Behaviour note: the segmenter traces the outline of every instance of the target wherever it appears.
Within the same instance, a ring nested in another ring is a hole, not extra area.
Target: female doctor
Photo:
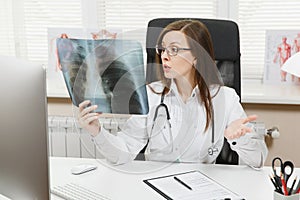
[[[123,129],[115,135],[108,132],[99,122],[99,114],[92,112],[97,108],[96,104],[89,106],[90,101],[86,100],[79,105],[79,112],[78,119],[81,126],[91,133],[97,146],[108,161],[114,164],[121,164],[133,160],[146,144],[145,159],[149,160],[173,162],[191,162],[214,163],[223,146],[224,136],[228,141],[232,149],[239,154],[239,164],[245,164],[255,167],[262,167],[267,155],[267,149],[264,141],[248,126],[248,122],[256,120],[256,115],[247,116],[239,102],[239,98],[233,89],[223,86],[218,71],[214,62],[214,52],[211,37],[205,25],[198,21],[190,20],[181,20],[169,24],[162,32],[158,40],[156,48],[158,61],[161,65],[161,81],[151,83],[147,86],[149,109],[146,122],[139,117],[132,116],[126,123]]]

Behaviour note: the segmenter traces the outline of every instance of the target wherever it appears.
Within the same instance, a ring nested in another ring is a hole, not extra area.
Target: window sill
[[[249,103],[270,104],[283,104],[300,105],[300,84],[282,83],[267,84],[252,82],[246,82],[246,81],[242,83],[242,95],[241,102],[244,103]]]
[[[244,103],[268,104],[287,104],[300,105],[300,84],[280,84],[282,83],[274,84],[265,84],[254,82],[242,82],[242,95],[241,102]],[[68,92],[65,85],[60,86],[56,85],[56,87],[52,87],[48,85],[47,92],[47,97],[54,98],[69,98]]]
[[[64,84],[55,84],[49,81],[47,83],[47,97],[50,98],[69,98],[69,95],[66,87],[64,83],[64,82],[60,82],[58,83],[62,83]]]

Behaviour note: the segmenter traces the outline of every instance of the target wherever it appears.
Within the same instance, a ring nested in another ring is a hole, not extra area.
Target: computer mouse
[[[71,169],[71,173],[75,175],[83,174],[84,173],[97,169],[97,166],[93,164],[82,164],[75,166]]]

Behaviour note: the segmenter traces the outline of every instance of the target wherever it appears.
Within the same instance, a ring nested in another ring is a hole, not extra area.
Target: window
[[[81,10],[81,0],[50,0],[24,0],[24,40],[26,41],[27,57],[30,60],[42,62],[47,63],[48,51],[47,29],[53,27],[82,27]]]
[[[263,80],[265,51],[265,36],[266,30],[299,30],[300,24],[300,1],[296,0],[288,0],[284,1],[278,0],[239,0],[238,4],[238,17],[237,21],[240,31],[241,53],[241,57],[242,75],[243,79],[256,80]]]
[[[53,27],[73,27],[82,28],[81,7],[81,0],[25,0],[0,0],[1,4],[0,11],[1,9],[1,14],[0,45],[1,43],[0,54],[4,55],[15,56],[38,62],[47,64],[48,54],[48,48],[47,29]]]
[[[0,13],[0,54],[7,55],[14,55],[16,54],[15,47],[14,32],[13,21],[12,4],[11,0],[1,0]]]
[[[191,17],[216,18],[216,0],[202,0],[204,1],[192,0],[181,1],[167,0],[164,1],[158,0],[149,1],[141,0],[62,0],[1,0],[0,14],[1,15],[0,44],[0,54],[21,57],[29,60],[47,64],[48,62],[48,48],[47,29],[51,28],[116,28],[122,27],[121,31],[126,33],[126,36],[135,38],[139,40],[143,43],[145,39],[145,33],[148,21],[153,18],[158,17]]]
[[[300,2],[297,0],[288,0],[284,1],[276,0],[189,0],[182,1],[176,0],[154,0],[150,1],[142,0],[54,0],[0,0],[1,4],[0,11],[0,54],[21,57],[31,60],[47,64],[48,54],[48,49],[47,32],[47,28],[113,28],[118,29],[122,28],[125,36],[137,39],[143,44],[145,43],[145,34],[148,21],[154,18],[161,17],[187,17],[210,18],[230,18],[238,23],[240,31],[242,76],[243,80],[248,79],[262,81],[264,69],[265,33],[267,29],[297,29],[300,25]]]
[[[216,18],[217,11],[216,8],[217,3],[216,0],[187,0],[183,1],[165,0],[164,1],[158,0],[144,1],[146,0],[106,0],[97,0],[98,22],[99,20],[98,27],[113,27],[118,28],[122,27],[122,31],[125,35],[125,37],[130,37],[140,40],[144,45],[145,39],[147,24],[151,19],[156,18],[170,17],[209,18]]]

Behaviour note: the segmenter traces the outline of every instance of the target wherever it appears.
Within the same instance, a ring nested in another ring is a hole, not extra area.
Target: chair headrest
[[[213,43],[215,54],[215,59],[220,60],[235,61],[240,59],[239,34],[238,25],[234,22],[229,20],[211,19],[188,18],[194,20],[198,20],[206,25],[211,35]],[[163,28],[167,26],[170,23],[174,21],[185,19],[186,18],[159,18],[151,20],[148,24],[148,27],[146,39],[146,44],[147,54],[150,56],[155,56],[155,46],[159,35]]]

